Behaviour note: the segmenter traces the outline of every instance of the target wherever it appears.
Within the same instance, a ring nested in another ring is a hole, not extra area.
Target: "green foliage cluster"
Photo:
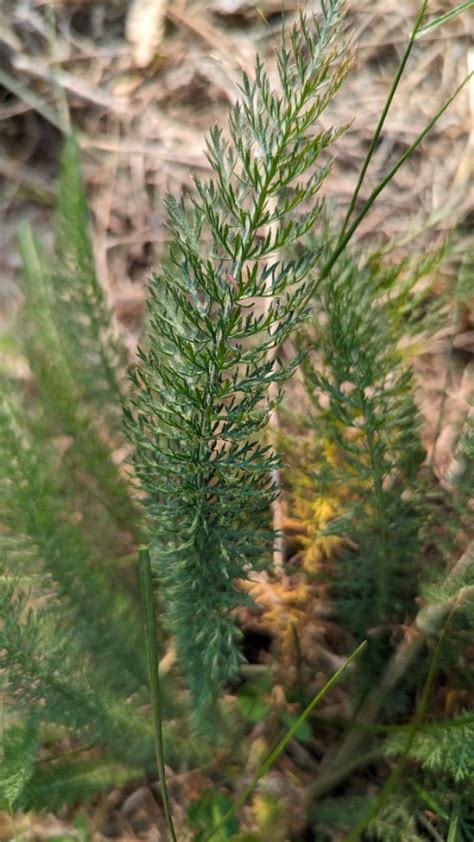
[[[461,470],[449,491],[440,491],[422,450],[412,361],[422,337],[439,324],[440,312],[430,304],[432,277],[444,255],[444,250],[410,258],[392,264],[380,250],[368,255],[345,252],[334,271],[319,286],[313,298],[314,310],[298,337],[298,348],[305,351],[301,366],[308,409],[301,422],[306,448],[290,446],[291,465],[297,468],[293,493],[330,501],[336,516],[324,526],[323,537],[338,538],[337,551],[316,579],[332,581],[333,605],[345,631],[357,639],[367,636],[368,646],[352,685],[355,702],[362,705],[360,718],[324,770],[320,792],[325,792],[324,775],[332,783],[346,776],[336,768],[349,764],[363,743],[370,759],[370,749],[397,760],[392,777],[405,765],[408,733],[403,726],[398,734],[370,729],[378,710],[392,721],[413,711],[411,698],[433,662],[432,644],[441,638],[440,681],[455,681],[454,695],[473,692],[468,641],[472,640],[474,595],[472,541],[455,566],[451,560],[459,554],[459,535],[472,531],[472,419],[467,418],[456,451]],[[346,796],[319,802],[314,809],[315,820],[322,825],[350,828],[354,824],[371,839],[423,839],[425,794],[436,790],[434,827],[448,831],[456,809],[458,832],[452,839],[469,840],[473,804],[472,769],[474,750],[471,715],[458,710],[454,716],[433,712],[425,725],[423,710],[408,751],[413,787],[396,786],[381,803],[374,818],[366,796]],[[392,657],[391,630],[411,622],[428,643],[427,652],[419,649],[403,663],[404,646]],[[463,274],[463,297],[474,281]],[[394,682],[387,679],[398,656],[403,667],[396,665]],[[383,680],[373,688],[376,675]],[[354,831],[347,839],[360,838]]]
[[[344,626],[359,638],[370,628],[379,624],[403,620],[416,592],[416,558],[419,551],[420,499],[415,487],[423,454],[419,439],[412,370],[408,354],[399,347],[402,337],[417,329],[422,300],[427,293],[413,292],[422,277],[430,275],[440,258],[439,254],[424,258],[408,258],[395,265],[386,263],[377,251],[367,257],[346,252],[333,270],[318,287],[314,297],[314,314],[299,337],[299,346],[306,351],[301,363],[305,391],[311,406],[310,425],[338,456],[333,466],[321,455],[314,486],[316,495],[341,497],[340,487],[347,502],[341,505],[341,538],[347,529],[355,548],[344,555],[337,582],[336,598],[343,614]],[[332,528],[338,534],[337,521]]]
[[[64,150],[60,180],[54,258],[46,258],[29,228],[20,230],[25,300],[19,333],[22,342],[11,362],[22,358],[29,366],[27,383],[14,380],[8,362],[1,376],[0,415],[0,520],[1,528],[0,583],[0,668],[3,711],[0,809],[28,809],[48,803],[54,805],[148,772],[154,767],[153,726],[141,710],[147,702],[145,655],[137,577],[129,562],[143,528],[130,483],[114,455],[126,443],[121,426],[121,397],[124,393],[123,353],[113,332],[104,295],[96,279],[76,142],[71,137]],[[40,746],[66,739],[69,748],[50,761],[43,759]],[[179,756],[187,756],[186,734],[184,730]],[[180,706],[173,699],[172,709],[175,714]]]
[[[283,462],[273,449],[269,428],[289,377],[299,368],[308,407],[303,423],[316,455],[312,464],[301,462],[308,494],[338,501],[338,516],[324,526],[322,537],[341,539],[330,569],[313,576],[330,579],[333,608],[349,652],[367,636],[366,654],[352,665],[348,685],[355,701],[354,721],[341,722],[341,745],[324,757],[314,792],[328,795],[369,758],[380,793],[374,810],[363,769],[349,793],[308,805],[322,839],[355,826],[348,839],[415,840],[446,833],[451,842],[467,842],[474,806],[471,783],[474,739],[471,717],[455,699],[453,716],[428,705],[434,674],[472,690],[468,669],[473,597],[472,553],[446,574],[456,544],[442,520],[469,529],[474,434],[468,424],[458,446],[465,470],[456,487],[441,499],[421,449],[409,344],[428,323],[430,279],[444,251],[392,260],[389,248],[364,255],[348,247],[349,234],[328,218],[319,194],[331,165],[329,150],[342,128],[321,130],[319,120],[349,69],[339,0],[326,0],[316,18],[301,17],[285,37],[277,62],[280,90],[275,92],[259,59],[252,79],[243,76],[240,101],[232,108],[226,134],[214,127],[206,149],[213,174],[188,203],[167,201],[172,243],[168,264],[150,282],[146,336],[128,385],[123,351],[96,275],[76,142],[69,137],[63,154],[53,256],[48,258],[27,226],[20,231],[25,297],[19,355],[29,368],[24,383],[6,365],[0,381],[0,677],[3,709],[0,810],[55,808],[101,788],[154,773],[153,730],[136,563],[138,543],[148,540],[160,612],[160,644],[169,636],[176,650],[177,667],[160,676],[154,652],[153,603],[148,598],[146,631],[155,720],[164,715],[167,760],[187,766],[213,753],[205,736],[219,723],[229,734],[240,714],[226,707],[219,691],[242,678],[241,635],[233,609],[251,604],[240,585],[257,571],[269,573],[274,542],[271,508],[281,490],[275,478]],[[270,824],[254,834],[241,831],[235,813],[281,753],[293,744],[306,758],[313,747],[312,709],[340,677],[341,669],[310,702],[302,678],[292,697],[304,708],[234,803],[220,791],[191,806],[188,817],[199,839],[264,839]],[[448,540],[430,566],[427,534],[434,525]],[[117,462],[117,452],[130,447],[135,479]],[[466,260],[459,294],[466,301],[473,289]],[[268,700],[255,697],[261,711],[272,711]],[[410,763],[410,780],[400,783],[401,770]],[[239,705],[245,719],[245,687]]]
[[[228,140],[216,126],[211,132],[207,152],[214,176],[205,184],[196,179],[197,196],[190,209],[169,199],[167,205],[173,244],[169,268],[151,280],[147,342],[134,375],[129,427],[136,448],[136,467],[151,520],[154,570],[163,599],[168,627],[176,641],[179,663],[191,691],[197,724],[208,722],[218,688],[238,676],[240,659],[236,644],[241,634],[228,612],[244,602],[237,582],[269,564],[273,539],[268,508],[278,492],[272,480],[278,462],[264,437],[271,413],[281,398],[281,386],[293,372],[295,361],[284,364],[277,351],[304,318],[314,281],[312,273],[321,255],[317,247],[294,259],[279,254],[312,230],[323,208],[317,196],[331,165],[319,159],[339,134],[338,130],[317,131],[316,122],[341,85],[347,70],[346,50],[341,31],[340,2],[330,2],[313,26],[302,16],[277,59],[281,90],[275,93],[259,60],[253,82],[243,75],[241,98],[230,112]]]
[[[381,842],[401,842],[402,838],[408,842],[422,842],[423,837],[418,833],[413,801],[408,798],[399,796],[396,803],[383,810],[368,826],[367,838]],[[322,827],[348,831],[353,826],[364,816],[370,805],[370,800],[365,796],[349,796],[344,799],[344,805],[341,811],[341,799],[326,799],[320,802],[314,812],[315,818]]]
[[[424,768],[432,772],[449,776],[457,783],[473,779],[474,773],[474,719],[472,714],[464,714],[454,718],[420,728],[410,755],[421,762]],[[398,736],[390,739],[387,745],[387,752],[392,755],[396,755],[400,751],[401,741]]]

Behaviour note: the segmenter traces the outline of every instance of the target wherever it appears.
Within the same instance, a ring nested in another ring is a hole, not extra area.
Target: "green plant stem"
[[[462,3],[453,9],[435,19],[418,30],[416,37],[419,38],[423,37],[426,33],[436,28],[449,20],[473,7],[474,7],[474,0],[466,0],[466,2]]]
[[[357,842],[372,820],[376,817],[387,801],[399,781],[404,769],[415,738],[424,718],[432,688],[438,667],[442,649],[450,622],[459,601],[459,596],[449,614],[435,648],[421,696],[412,725],[408,734],[404,748],[399,760],[372,806],[363,818],[346,838],[345,842]]]
[[[444,808],[432,794],[425,789],[415,780],[411,778],[406,778],[405,782],[429,808],[432,811],[446,820],[449,820],[449,815]]]
[[[340,256],[379,195],[428,134],[474,74],[472,71],[464,79],[449,98],[447,99],[411,145],[407,149],[384,177],[373,190],[355,220],[345,234],[339,239],[338,244],[328,261],[322,268],[316,280],[316,284],[328,276]],[[315,292],[312,287],[306,297],[308,302]]]
[[[385,512],[383,488],[383,468],[378,453],[377,442],[372,428],[373,414],[370,403],[366,399],[363,389],[358,386],[358,394],[366,422],[366,441],[370,459],[372,495],[375,517],[375,538],[376,542],[375,553],[376,568],[374,572],[374,580],[377,584],[375,599],[377,623],[382,623],[385,619],[388,596],[388,573],[387,566],[389,562],[389,537]]]
[[[411,33],[398,68],[393,80],[391,87],[382,111],[375,131],[370,142],[366,157],[360,172],[358,180],[347,211],[342,227],[340,236],[343,236],[350,218],[355,206],[362,184],[384,124],[393,99],[396,92],[409,57],[427,7],[428,0],[424,0],[422,4]]]
[[[454,803],[451,815],[448,832],[447,842],[455,842],[458,838],[458,830],[460,814],[460,802],[459,797],[456,797],[455,803]]]
[[[366,740],[366,728],[373,723],[381,708],[385,699],[413,663],[424,647],[427,637],[422,633],[413,630],[406,637],[389,662],[379,686],[372,691],[365,701],[359,713],[357,721],[344,739],[339,749],[324,762],[321,771],[320,777],[308,787],[306,797],[309,802],[316,800],[328,792],[345,779],[347,770],[350,760],[360,749],[361,744]]]
[[[267,773],[302,724],[307,718],[311,712],[327,693],[337,682],[351,662],[359,656],[365,647],[367,642],[363,641],[340,668],[336,672],[310,702],[291,726],[283,737],[270,752],[260,766],[252,779],[235,801],[230,809],[218,824],[205,839],[204,842],[208,842],[236,813],[243,805],[255,788],[260,779]]]
[[[145,638],[152,708],[157,764],[162,798],[165,815],[170,835],[173,842],[177,842],[173,822],[166,780],[162,726],[162,709],[158,666],[159,666],[156,632],[156,624],[150,556],[148,547],[142,546],[138,550],[140,582],[143,605]]]

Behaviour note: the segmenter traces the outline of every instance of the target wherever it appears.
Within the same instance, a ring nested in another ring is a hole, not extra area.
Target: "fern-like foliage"
[[[411,752],[411,757],[419,761],[425,769],[438,775],[445,775],[450,777],[457,783],[473,779],[474,773],[474,718],[472,714],[465,714],[421,728],[417,733]],[[403,746],[403,737],[391,737],[387,744],[387,754],[395,757]]]
[[[90,498],[92,494],[100,507],[105,507],[114,523],[138,536],[138,517],[130,496],[130,490],[113,459],[113,449],[124,444],[121,429],[121,403],[124,393],[124,353],[115,335],[104,292],[97,281],[84,192],[80,181],[78,152],[74,138],[66,140],[61,162],[57,215],[55,227],[55,254],[52,260],[45,253],[30,227],[25,224],[20,228],[19,239],[25,294],[21,327],[21,349],[27,359],[41,403],[48,435],[65,436],[70,440],[66,458],[74,473],[74,485]]]
[[[12,399],[6,399],[6,383],[0,406],[0,463],[2,471],[0,482],[0,521],[6,530],[2,542],[12,562],[16,561],[24,576],[38,575],[39,564],[43,577],[43,588],[53,587],[68,605],[69,620],[74,616],[74,629],[86,650],[93,654],[96,668],[121,689],[131,688],[144,681],[145,669],[141,648],[140,621],[137,604],[127,593],[122,583],[107,576],[94,546],[74,521],[73,512],[68,512],[62,494],[62,478],[57,455],[46,447],[25,424],[26,413]]]
[[[134,780],[139,781],[143,776],[143,769],[139,766],[135,769],[131,766],[102,757],[92,757],[86,760],[76,759],[72,751],[72,756],[38,763],[23,789],[21,795],[18,799],[15,806],[23,811],[42,811],[46,803],[50,811],[58,811],[66,805],[90,799],[99,792],[109,790],[114,787],[124,786]]]
[[[77,523],[62,494],[62,476],[57,454],[49,451],[41,439],[36,440],[25,424],[25,411],[6,398],[4,389],[0,409],[0,521],[2,525],[2,543],[0,597],[2,624],[0,630],[0,668],[5,679],[4,698],[8,708],[40,726],[53,723],[66,729],[76,739],[107,748],[117,760],[148,765],[152,762],[151,731],[146,721],[135,712],[133,704],[145,682],[141,624],[136,602],[117,578],[112,578],[97,552]],[[128,749],[122,745],[126,733]]]
[[[1,700],[6,725],[1,735],[2,771],[0,786],[2,809],[47,808],[154,769],[153,732],[147,712],[146,669],[137,577],[124,567],[120,557],[134,549],[133,536],[141,534],[140,518],[125,473],[116,462],[114,452],[125,444],[120,425],[124,378],[123,353],[111,337],[111,316],[95,278],[83,187],[80,181],[76,144],[67,141],[61,168],[54,257],[47,256],[29,229],[23,228],[20,239],[24,264],[25,288],[21,339],[15,350],[29,365],[27,384],[15,378],[8,357],[0,373],[0,656]],[[198,747],[190,743],[181,722],[179,745],[176,737],[177,723],[173,719],[166,729],[168,756],[195,758]],[[165,711],[179,717],[181,704],[163,681]],[[50,742],[55,761],[45,764],[41,747],[45,740]],[[64,744],[88,750],[87,757],[73,752],[64,757]]]
[[[0,810],[12,812],[18,801],[32,773],[38,745],[37,729],[33,723],[27,720],[23,725],[13,725],[7,729],[3,721],[0,745],[1,751],[0,782]]]
[[[109,416],[119,422],[121,405],[125,389],[124,375],[126,359],[123,348],[116,335],[102,285],[98,281],[94,254],[89,229],[89,214],[79,166],[79,156],[75,137],[66,138],[62,155],[57,206],[55,233],[55,252],[51,275],[51,287],[57,314],[56,323],[61,326],[61,338],[68,346],[62,349],[83,389],[83,398],[96,406],[103,406]]]
[[[381,842],[421,842],[424,838],[419,832],[413,809],[413,801],[405,795],[397,794],[396,798],[390,800],[381,812],[369,825],[366,832],[366,839]],[[333,830],[343,829],[347,831],[357,824],[367,810],[370,803],[369,797],[356,795],[333,799],[327,799],[321,802],[314,811],[314,816],[320,826]]]
[[[19,592],[20,586],[9,578],[2,568],[2,585],[0,597],[4,620],[0,636],[1,650],[0,664],[6,675],[4,698],[8,708],[17,717],[26,717],[42,728],[56,725],[87,746],[98,746],[108,750],[117,761],[145,767],[152,765],[152,753],[150,749],[151,731],[146,721],[137,714],[130,696],[120,695],[106,684],[90,655],[80,647],[74,637],[72,622],[68,634],[64,624],[69,618],[51,598],[47,602],[41,591],[36,588],[24,593]],[[35,597],[35,602],[43,602],[40,609],[32,602]]]
[[[170,199],[167,204],[172,240],[171,266],[150,282],[147,343],[133,377],[134,389],[129,415],[129,430],[136,447],[136,469],[145,492],[153,535],[154,567],[170,630],[176,639],[180,666],[191,691],[198,723],[204,723],[220,685],[235,676],[239,670],[238,630],[229,612],[243,601],[237,582],[269,564],[272,534],[268,508],[277,493],[272,477],[278,462],[265,439],[265,429],[283,383],[294,369],[294,362],[285,365],[276,351],[304,316],[320,251],[317,247],[294,259],[283,259],[281,253],[313,227],[323,208],[317,196],[331,165],[319,161],[340,130],[317,131],[315,123],[340,86],[347,70],[346,49],[341,32],[341,2],[324,3],[321,19],[301,17],[277,59],[281,90],[275,92],[259,59],[252,80],[243,75],[240,100],[230,113],[227,139],[217,126],[210,133],[207,152],[214,176],[206,183],[196,180],[197,197],[189,208]]]
[[[46,256],[30,229],[23,227],[20,236],[25,286],[25,301],[22,313],[22,351],[32,373],[33,389],[26,390],[11,377],[8,367],[1,377],[0,420],[0,500],[2,595],[1,664],[6,673],[8,703],[43,722],[51,721],[66,727],[77,737],[117,746],[127,726],[131,746],[134,732],[141,758],[150,761],[146,723],[131,725],[135,715],[126,700],[135,697],[146,681],[138,593],[118,577],[111,564],[140,529],[129,488],[112,455],[124,441],[117,424],[120,417],[119,384],[124,382],[123,354],[111,339],[111,317],[95,277],[84,192],[80,179],[75,140],[67,140],[61,164],[54,259]]]
[[[416,329],[425,308],[418,284],[435,266],[440,255],[388,265],[379,251],[366,260],[345,253],[330,273],[341,246],[324,225],[321,238],[309,236],[324,210],[319,194],[331,166],[328,151],[342,129],[320,130],[318,120],[344,80],[349,62],[342,32],[342,0],[322,0],[320,17],[301,16],[285,40],[277,61],[280,89],[275,92],[259,59],[252,79],[243,75],[240,100],[231,111],[227,133],[212,129],[207,150],[213,174],[209,182],[196,181],[196,194],[190,203],[167,201],[173,247],[160,275],[151,280],[147,339],[129,385],[124,377],[124,356],[96,273],[75,141],[68,138],[63,155],[52,261],[27,226],[20,233],[25,295],[19,351],[30,368],[24,386],[8,368],[0,376],[0,671],[3,712],[0,781],[0,809],[54,809],[94,790],[150,773],[155,768],[137,587],[133,573],[122,577],[122,556],[131,558],[144,529],[151,532],[154,570],[167,628],[176,643],[179,668],[190,692],[195,724],[203,731],[210,727],[219,689],[240,672],[239,631],[232,610],[266,591],[251,575],[268,567],[275,538],[270,509],[279,491],[274,477],[280,464],[268,431],[284,385],[301,359],[319,465],[307,473],[305,488],[318,496],[310,505],[315,527],[306,538],[331,558],[334,600],[348,631],[358,637],[373,631],[384,636],[414,613],[418,579],[422,574],[420,524],[427,508],[418,479],[421,460],[412,374],[402,343],[408,324]],[[444,764],[428,726],[420,729],[411,754],[420,775],[438,775],[458,786],[472,773],[472,727],[467,713],[438,724],[438,744],[449,757]],[[195,762],[214,750],[207,741],[193,741],[180,683],[164,674],[161,687],[166,755],[170,762]],[[472,620],[470,563],[424,593],[437,618],[462,605],[443,668],[458,667],[454,646]],[[418,840],[419,816],[410,813],[417,800],[400,788],[404,800],[386,802],[366,829],[367,838]],[[298,635],[294,620],[310,602],[312,590],[304,585],[287,600],[287,628],[268,610],[289,661]],[[129,480],[116,457],[126,442],[121,424],[121,404],[149,519],[143,528]],[[470,826],[469,800],[449,794],[445,811],[452,827],[461,808],[463,828]],[[364,803],[344,804],[343,827],[361,818]],[[278,811],[260,832],[280,835]],[[298,352],[288,360],[289,338],[301,328]],[[374,665],[369,656],[358,665],[371,685]],[[336,825],[327,802],[319,817],[321,826]],[[438,621],[427,631],[418,615],[423,641],[440,633]],[[466,486],[459,494],[461,519],[472,492]],[[235,712],[224,711],[222,726],[231,729]],[[379,668],[390,649],[376,646]],[[474,457],[471,438],[466,437],[466,460]],[[456,734],[449,745],[444,726]]]
[[[299,347],[305,351],[302,363],[305,391],[310,404],[309,427],[314,431],[317,452],[317,468],[309,466],[305,492],[313,485],[313,495],[322,502],[314,511],[329,550],[336,543],[334,595],[346,628],[359,637],[378,624],[398,622],[409,612],[413,612],[419,548],[420,496],[414,488],[423,454],[420,445],[409,346],[402,350],[401,341],[418,327],[424,293],[413,294],[414,286],[438,264],[440,254],[388,264],[377,251],[365,259],[347,252],[339,260],[338,268],[319,285],[315,299],[314,315],[299,337]],[[331,239],[327,228],[325,238]]]
[[[140,767],[134,770],[133,766],[107,758],[97,753],[89,752],[90,757],[83,759],[84,751],[72,751],[67,755],[38,758],[41,734],[34,716],[5,728],[1,738],[2,760],[0,771],[0,809],[11,813],[15,811],[44,810],[45,806],[50,810],[58,810],[65,804],[90,797],[100,790],[123,784],[134,778],[139,778],[143,773]]]

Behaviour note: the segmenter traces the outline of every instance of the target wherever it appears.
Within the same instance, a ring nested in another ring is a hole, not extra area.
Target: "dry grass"
[[[239,69],[252,70],[256,48],[271,60],[281,24],[281,0],[263,0],[259,5],[238,0],[143,0],[106,2],[61,0],[48,4],[38,0],[4,0],[2,16],[0,87],[0,175],[3,185],[0,204],[0,322],[18,307],[16,229],[20,218],[30,218],[48,240],[62,130],[71,122],[81,141],[84,169],[93,217],[98,270],[133,354],[139,335],[146,277],[157,261],[167,237],[163,206],[165,193],[192,189],[192,172],[207,170],[202,144],[210,124],[224,121],[227,105],[234,100]],[[474,152],[474,83],[470,84],[385,192],[359,230],[358,237],[385,237],[413,231],[430,219],[436,232],[472,227]],[[327,186],[327,195],[337,208],[346,206],[418,6],[418,0],[348,0],[348,21],[357,51],[353,71],[324,120],[329,124],[352,123],[339,144],[337,161]],[[401,154],[446,97],[456,88],[474,61],[470,37],[473,16],[466,13],[417,42],[359,198],[364,199],[383,172]],[[456,382],[462,381],[468,355],[474,350],[472,310],[465,312],[454,329],[463,336],[452,344],[450,327],[433,360],[425,357],[421,367],[429,383],[429,396],[421,401],[429,416],[427,433],[432,439],[437,428],[432,397],[439,403],[443,391],[445,362],[462,359]],[[452,7],[450,0],[431,0],[430,14],[442,14]],[[298,13],[299,0],[285,0],[288,18]]]
[[[203,137],[210,124],[224,120],[226,108],[235,96],[239,68],[251,70],[256,49],[271,56],[280,25],[280,0],[265,0],[257,6],[237,0],[174,0],[137,0],[129,6],[122,0],[101,3],[91,0],[56,2],[50,7],[38,0],[4,0],[1,43],[3,68],[0,76],[0,174],[2,178],[2,299],[9,299],[16,270],[14,233],[19,217],[30,216],[48,232],[62,127],[69,119],[80,138],[94,224],[99,274],[111,293],[119,321],[136,330],[146,276],[159,255],[166,233],[161,201],[166,193],[192,189],[191,172],[208,168],[203,153]],[[345,205],[418,6],[417,0],[354,0],[348,3],[348,19],[357,49],[354,71],[326,119],[338,123],[353,121],[350,130],[340,144],[338,160],[328,188],[332,202]],[[473,206],[466,187],[473,168],[473,104],[466,89],[407,167],[402,170],[364,225],[360,235],[406,231],[429,216],[439,215],[438,228],[465,221]],[[381,172],[407,145],[445,97],[464,77],[470,26],[468,14],[425,37],[416,46],[361,196],[366,195]],[[449,0],[431,2],[433,14],[450,9]],[[297,12],[298,2],[286,0],[289,17]],[[143,14],[147,15],[148,28],[143,26]]]

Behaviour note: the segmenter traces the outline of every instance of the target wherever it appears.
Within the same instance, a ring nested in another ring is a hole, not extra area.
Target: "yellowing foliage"
[[[294,587],[284,580],[264,581],[252,581],[240,582],[240,587],[249,594],[257,605],[263,609],[259,619],[259,624],[270,634],[276,642],[279,656],[286,668],[290,670],[295,660],[295,633],[298,634],[299,627],[307,621],[308,616],[307,607],[312,595],[312,588],[307,584],[301,583]]]
[[[299,464],[303,466],[292,470],[289,477],[293,492],[292,517],[287,519],[284,525],[289,534],[293,534],[301,548],[301,558],[304,571],[310,574],[315,574],[323,563],[331,560],[341,552],[346,542],[342,536],[327,533],[329,524],[343,514],[345,501],[350,497],[350,489],[333,482],[329,483],[324,497],[320,492],[316,497],[314,480],[311,475],[311,467],[328,465],[332,469],[341,468],[341,456],[334,442],[325,440],[319,454],[308,452],[308,448],[303,445],[299,457]]]
[[[329,523],[341,514],[338,501],[317,497],[311,502],[299,498],[294,502],[295,520],[301,524],[301,533],[299,540],[302,546],[302,555],[303,567],[306,572],[315,573],[321,562],[332,558],[340,551],[344,544],[344,539],[336,535],[326,535],[325,532]]]

